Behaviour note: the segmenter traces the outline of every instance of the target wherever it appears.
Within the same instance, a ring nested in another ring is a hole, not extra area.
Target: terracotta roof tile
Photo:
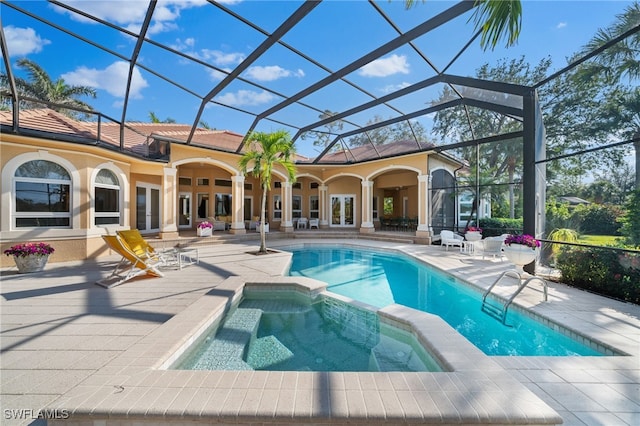
[[[369,145],[365,145],[351,148],[348,150],[342,150],[326,154],[319,162],[335,162],[342,163],[346,161],[360,161],[379,158],[380,157],[386,157],[414,152],[421,150],[427,150],[434,147],[434,143],[424,142],[417,143],[414,141],[403,140],[375,146]]]

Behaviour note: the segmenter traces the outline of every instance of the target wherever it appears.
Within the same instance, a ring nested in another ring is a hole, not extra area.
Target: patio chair
[[[304,228],[302,229],[306,229],[307,227],[308,222],[307,218],[303,217],[302,217],[297,220],[297,229]]]
[[[226,231],[227,229],[227,222],[217,219],[214,217],[208,217],[208,221],[212,223],[213,227],[214,232],[215,231],[219,230],[220,231]]]
[[[319,229],[319,219],[315,218],[313,219],[309,219],[309,229],[311,229],[315,227],[317,229]]]
[[[133,229],[129,230],[123,230],[117,231],[117,235],[121,237],[128,245],[133,252],[135,252],[138,257],[151,260],[162,265],[168,262],[164,254],[155,250],[143,237],[138,229]]]
[[[155,261],[151,259],[138,256],[131,248],[124,239],[117,235],[103,235],[102,237],[110,249],[122,256],[121,260],[111,274],[106,278],[97,281],[96,284],[108,288],[114,287],[141,275],[147,275],[155,277],[164,277],[163,273],[158,269],[159,265],[159,261]]]
[[[497,257],[502,260],[502,256],[503,254],[502,249],[503,241],[504,241],[502,237],[488,237],[482,241],[483,253],[483,260],[487,256],[491,256],[495,259],[496,255]]]
[[[445,246],[445,250],[449,251],[448,250],[449,246],[457,246],[462,248],[465,239],[461,236],[456,234],[452,231],[446,230],[442,230],[440,234],[441,240],[441,245]]]

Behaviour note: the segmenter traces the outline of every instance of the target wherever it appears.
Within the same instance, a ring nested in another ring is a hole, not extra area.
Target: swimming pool
[[[377,307],[383,307],[395,303],[438,315],[487,355],[534,356],[599,356],[606,355],[581,342],[577,341],[514,310],[510,310],[506,322],[511,326],[506,326],[481,311],[481,294],[445,273],[400,253],[321,245],[285,248],[293,254],[289,275],[313,278],[328,283],[327,290]]]

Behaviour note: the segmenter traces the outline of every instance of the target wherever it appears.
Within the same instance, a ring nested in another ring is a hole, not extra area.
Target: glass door
[[[144,233],[160,232],[160,215],[161,207],[160,186],[148,184],[138,184],[136,187],[136,228]]]
[[[178,226],[181,228],[190,228],[192,221],[192,211],[191,213],[192,205],[192,197],[190,193],[179,193],[178,214]]]
[[[245,197],[244,200],[243,212],[243,216],[245,221],[250,220],[248,221],[252,220],[253,214],[253,198],[251,197]]]
[[[346,227],[355,225],[355,195],[331,195],[331,226],[337,227],[342,226]]]

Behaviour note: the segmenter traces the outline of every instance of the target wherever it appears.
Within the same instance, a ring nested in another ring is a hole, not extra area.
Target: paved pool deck
[[[113,255],[94,262],[51,263],[41,273],[18,275],[13,267],[0,270],[1,348],[0,366],[2,425],[45,424],[38,414],[50,417],[49,424],[102,425],[229,423],[274,424],[484,424],[555,424],[562,420],[565,425],[640,425],[640,306],[623,303],[555,283],[549,283],[548,302],[542,302],[542,285],[528,286],[516,300],[516,305],[627,355],[596,357],[486,357],[455,333],[450,333],[432,315],[418,318],[392,306],[386,313],[413,323],[449,361],[455,373],[364,373],[210,372],[166,370],[173,353],[189,340],[191,330],[206,326],[205,316],[225,305],[243,282],[281,283],[290,258],[286,252],[257,257],[249,253],[257,248],[255,241],[199,246],[200,263],[180,270],[168,270],[163,278],[141,278],[108,290],[93,284],[108,275],[119,259]],[[507,261],[483,259],[440,247],[354,239],[347,244],[401,250],[485,289],[503,271],[511,267]],[[271,248],[307,242],[299,238],[295,241],[277,240],[267,243]],[[345,244],[344,238],[320,242]]]

